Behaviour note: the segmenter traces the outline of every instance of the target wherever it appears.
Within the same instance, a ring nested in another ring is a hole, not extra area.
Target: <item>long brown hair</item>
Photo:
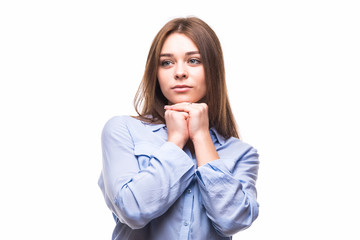
[[[168,102],[162,93],[157,78],[161,49],[167,37],[173,33],[181,33],[187,36],[195,43],[199,50],[204,67],[207,90],[204,101],[208,105],[209,121],[210,126],[215,128],[223,137],[228,138],[232,136],[239,138],[235,120],[231,110],[226,87],[223,55],[220,43],[215,33],[205,22],[198,18],[193,17],[187,18],[176,18],[170,21],[158,32],[153,41],[148,56],[144,76],[134,99],[135,109],[139,115],[139,118],[148,122],[159,123],[165,123],[164,114],[164,107]]]

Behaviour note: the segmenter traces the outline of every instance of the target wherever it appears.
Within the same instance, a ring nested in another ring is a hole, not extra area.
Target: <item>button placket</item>
[[[191,229],[191,219],[194,201],[193,192],[192,188],[193,184],[190,184],[183,194],[184,200],[184,204],[182,220],[182,226],[180,230],[180,238],[178,239],[188,239],[189,233],[189,232]]]

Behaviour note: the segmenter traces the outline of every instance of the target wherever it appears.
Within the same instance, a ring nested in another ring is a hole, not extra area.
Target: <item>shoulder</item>
[[[222,150],[226,152],[233,152],[240,153],[250,151],[257,151],[256,149],[249,144],[245,142],[240,139],[235,137],[231,137],[227,138],[223,137],[215,128],[211,128],[211,132],[219,144],[220,145],[218,150]]]
[[[249,144],[240,139],[233,137],[229,137],[231,138],[225,139],[224,144],[225,145],[234,147],[239,148],[254,148]]]
[[[122,115],[124,116],[114,116],[109,119],[105,124],[104,126],[104,130],[107,130],[116,128],[124,126],[126,126],[128,121],[129,121],[130,116]]]
[[[157,145],[164,141],[161,134],[158,133],[158,130],[164,126],[163,124],[150,124],[131,116],[125,115],[121,116],[115,116],[109,119],[106,123],[103,129],[102,133],[102,137],[103,141],[107,141],[107,140],[119,142],[131,142],[135,145],[139,143],[151,143]]]
[[[139,127],[143,126],[143,125],[140,120],[137,119],[133,117],[126,115],[123,115],[119,116],[114,116],[109,119],[105,124],[103,130],[103,134],[120,132],[127,131],[134,128],[134,127],[138,129]]]
[[[137,118],[132,116],[126,115],[121,115],[117,116],[114,116],[112,117],[106,122],[105,127],[110,126],[110,127],[114,126],[123,125],[140,125],[144,126],[145,125],[144,122]]]
[[[229,139],[224,140],[222,147],[221,147],[225,155],[233,155],[235,152],[237,156],[241,157],[247,155],[258,155],[257,150],[256,148],[255,148],[251,145],[239,139],[234,137],[227,138]]]
[[[120,116],[114,116],[109,119],[105,124],[105,127],[112,127],[120,125],[125,125],[134,120],[136,120],[136,119],[130,116],[126,115],[122,115]]]

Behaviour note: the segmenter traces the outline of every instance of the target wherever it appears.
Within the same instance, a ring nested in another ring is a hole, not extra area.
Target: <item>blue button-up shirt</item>
[[[256,200],[256,191],[255,184],[257,177],[259,161],[257,151],[249,145],[235,138],[224,139],[215,129],[209,129],[215,147],[220,158],[197,168],[196,159],[187,148],[181,149],[173,143],[167,141],[167,133],[165,124],[149,124],[128,116],[117,116],[109,120],[104,127],[102,135],[103,167],[99,183],[107,205],[113,213],[116,223],[112,239],[118,240],[131,239],[137,240],[188,239],[197,240],[230,239],[233,234],[250,226],[257,217],[259,205]]]

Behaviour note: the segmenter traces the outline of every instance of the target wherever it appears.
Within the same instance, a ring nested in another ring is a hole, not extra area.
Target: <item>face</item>
[[[206,92],[205,75],[204,68],[199,51],[194,42],[184,34],[177,33],[173,33],[166,39],[162,48],[160,56],[160,62],[157,76],[162,93],[168,100],[169,104],[173,104],[185,102],[189,102],[194,103],[200,101],[205,96]]]

